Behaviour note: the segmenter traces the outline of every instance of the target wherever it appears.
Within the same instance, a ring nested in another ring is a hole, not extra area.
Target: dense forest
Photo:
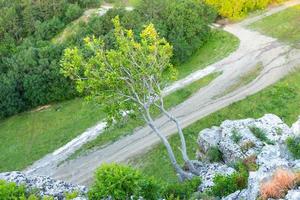
[[[84,10],[93,7],[100,7],[100,0],[15,0],[11,1],[1,0],[0,7],[1,11],[0,26],[0,78],[1,82],[0,89],[0,119],[36,106],[77,97],[73,83],[60,73],[60,60],[64,49],[71,46],[80,46],[86,36],[102,37],[109,48],[114,48],[113,25],[111,19],[118,15],[123,26],[138,32],[147,24],[153,23],[161,36],[165,37],[173,46],[174,50],[173,63],[177,65],[185,61],[200,47],[208,40],[210,33],[209,24],[215,19],[216,15],[214,11],[200,0],[188,0],[184,1],[178,0],[143,0],[134,10],[130,12],[121,7],[117,7],[108,11],[103,17],[95,15],[87,22],[81,22],[79,30],[61,43],[55,43],[50,40],[59,33],[71,22],[81,16]]]

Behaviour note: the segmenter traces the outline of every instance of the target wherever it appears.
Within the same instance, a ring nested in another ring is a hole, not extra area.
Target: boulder
[[[196,161],[194,161],[194,165],[196,169],[199,173],[200,177],[201,177],[202,181],[201,185],[199,187],[199,191],[202,192],[211,187],[214,185],[213,180],[213,179],[217,174],[228,175],[229,175],[235,172],[236,171],[232,168],[220,163],[203,163]]]
[[[300,198],[300,188],[299,188],[295,190],[290,190],[285,197],[286,200],[299,200]]]
[[[30,175],[20,172],[15,171],[13,172],[0,173],[0,180],[4,180],[8,182],[14,182],[18,185],[25,185],[28,190],[32,189],[37,190],[39,191],[39,195],[42,197],[46,196],[50,196],[54,197],[55,200],[64,200],[65,198],[65,194],[68,193],[77,192],[78,194],[78,199],[82,200],[86,199],[85,196],[88,190],[85,186],[81,186],[68,183],[67,183],[63,181],[55,180],[49,177],[43,176],[34,176]]]
[[[268,139],[273,142],[283,144],[287,137],[294,135],[292,131],[280,118],[275,115],[271,114],[265,114],[262,118],[256,119],[230,120],[226,120],[218,127],[213,127],[210,129],[206,129],[200,132],[198,138],[198,145],[199,147],[198,158],[201,159],[205,158],[205,154],[209,148],[215,146],[222,152],[225,163],[230,163],[238,161],[236,160],[244,159],[250,156],[258,154],[266,143],[266,141],[261,141],[261,139],[256,137],[251,131],[251,127],[256,127],[261,130]]]
[[[300,115],[298,119],[294,124],[293,124],[291,128],[295,135],[300,136]]]

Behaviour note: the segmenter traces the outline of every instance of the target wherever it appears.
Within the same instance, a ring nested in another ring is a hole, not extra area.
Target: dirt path
[[[262,17],[255,17],[255,21],[253,18],[240,23],[226,26],[225,30],[237,36],[241,42],[238,50],[227,58],[208,67],[223,71],[223,74],[206,87],[199,91],[189,99],[171,110],[172,114],[178,117],[183,127],[185,127],[206,116],[216,111],[259,91],[276,82],[290,72],[296,66],[300,64],[300,50],[293,49],[288,46],[276,41],[275,39],[244,28],[247,23],[254,22]],[[159,142],[159,140],[148,127],[144,127],[133,134],[123,138],[116,142],[102,149],[99,149],[76,159],[65,163],[58,167],[53,166],[37,169],[33,173],[41,175],[49,175],[55,178],[81,184],[88,184],[91,182],[94,170],[102,163],[107,162],[123,162],[136,155],[143,153],[153,145]],[[234,84],[240,76],[255,67],[258,63],[262,63],[264,68],[260,75],[251,83],[246,86],[242,87],[231,93],[217,99],[212,98],[223,93],[226,89]],[[166,135],[170,135],[176,132],[176,127],[165,118],[161,117],[154,121]],[[276,8],[262,15],[265,16],[269,13],[275,13],[289,6],[300,3],[300,0],[295,0],[279,8]]]

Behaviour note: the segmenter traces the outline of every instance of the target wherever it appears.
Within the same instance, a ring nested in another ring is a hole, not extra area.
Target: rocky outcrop
[[[75,185],[61,181],[55,180],[49,177],[43,176],[34,176],[22,173],[23,172],[9,172],[5,173],[0,173],[0,180],[4,180],[10,182],[14,182],[18,185],[25,185],[28,190],[34,189],[35,190],[39,191],[39,194],[41,197],[48,196],[54,197],[55,200],[64,200],[65,198],[66,193],[71,193],[76,192],[78,195],[78,199],[82,200],[86,199],[85,196],[87,192],[87,188],[84,186]]]
[[[251,156],[255,156],[258,167],[257,171],[249,172],[248,187],[242,191],[238,191],[222,199],[226,200],[241,199],[254,200],[258,198],[259,194],[260,184],[271,177],[277,169],[300,170],[300,160],[294,160],[287,148],[285,141],[288,137],[299,135],[297,127],[300,125],[300,120],[294,124],[292,128],[290,128],[278,117],[272,114],[268,114],[259,119],[252,119],[236,120],[232,121],[228,120],[223,122],[219,127],[214,127],[201,131],[198,138],[199,149],[197,153],[198,158],[204,163],[208,170],[217,164],[208,162],[206,157],[210,147],[217,147],[222,154],[223,164],[218,164],[224,168],[222,169],[227,169],[229,165],[236,161],[245,159]],[[290,200],[300,199],[300,188],[295,188],[289,191],[285,198]],[[204,188],[209,187],[213,185],[212,179],[216,173],[207,171],[210,174],[209,179],[203,178],[203,182],[200,187],[200,191]]]

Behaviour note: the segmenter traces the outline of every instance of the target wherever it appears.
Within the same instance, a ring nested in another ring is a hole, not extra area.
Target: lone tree
[[[197,173],[187,154],[186,144],[182,129],[177,119],[173,116],[165,109],[163,100],[162,89],[168,80],[174,78],[176,71],[170,63],[170,59],[172,56],[172,47],[165,39],[160,38],[152,23],[141,32],[137,41],[132,30],[127,30],[120,25],[118,16],[113,21],[115,28],[116,47],[113,49],[106,49],[103,40],[98,38],[85,38],[85,44],[83,49],[73,48],[66,49],[62,61],[62,71],[64,75],[76,81],[78,91],[83,93],[93,100],[95,100],[105,107],[108,114],[108,122],[122,120],[125,111],[128,115],[136,116],[140,115],[157,135],[161,140],[166,148],[172,164],[178,175],[180,180],[190,179],[193,175]],[[173,150],[165,135],[159,129],[155,124],[150,110],[155,108],[159,109],[168,119],[176,124],[181,143],[180,151],[184,161],[189,170],[189,172],[183,170],[178,163]]]

